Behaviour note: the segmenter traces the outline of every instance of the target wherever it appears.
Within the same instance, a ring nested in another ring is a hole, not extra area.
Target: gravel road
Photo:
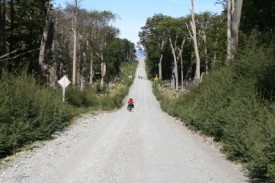
[[[244,175],[239,166],[227,161],[215,146],[204,138],[190,131],[176,120],[163,112],[152,93],[151,84],[145,77],[144,63],[144,59],[139,59],[140,62],[136,74],[136,78],[130,92],[135,101],[135,108],[133,112],[126,111],[126,105],[114,112],[103,112],[96,115],[90,114],[86,114],[79,118],[76,123],[69,127],[62,133],[53,140],[38,144],[38,147],[28,151],[20,153],[12,158],[13,160],[6,163],[5,168],[2,166],[0,172],[0,182],[7,183],[233,183],[248,182],[248,180]],[[144,76],[139,80],[138,75]]]

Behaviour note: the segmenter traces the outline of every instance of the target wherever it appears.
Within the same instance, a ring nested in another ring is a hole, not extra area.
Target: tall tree
[[[226,64],[229,65],[231,60],[233,60],[237,52],[238,41],[239,35],[239,29],[241,16],[243,0],[227,0],[227,55]]]
[[[54,13],[53,18],[54,16],[55,28],[54,38],[53,45],[53,61],[50,67],[51,67],[51,74],[52,82],[56,82],[59,79],[65,75],[72,76],[72,61],[71,52],[72,48],[70,46],[72,41],[71,40],[71,20],[69,19],[70,11],[66,9],[64,10],[60,8],[56,8],[53,13]],[[53,86],[56,84],[52,83],[50,84]]]
[[[53,37],[53,29],[52,14],[51,5],[49,0],[47,0],[45,3],[45,10],[46,8],[45,15],[45,23],[43,31],[43,34],[41,39],[41,43],[40,47],[38,65],[39,63],[39,73],[38,71],[39,76],[38,76],[41,83],[44,83],[46,80],[46,73],[48,69],[48,64],[46,60],[47,53],[48,55],[49,53],[52,45]]]
[[[196,23],[194,9],[195,8],[194,4],[194,0],[191,0],[192,6],[191,14],[192,20],[191,22],[190,20],[191,31],[189,31],[189,32],[191,39],[192,37],[195,54],[196,60],[196,65],[195,78],[194,78],[196,82],[199,82],[201,80],[200,71],[201,73],[200,68],[200,58],[198,46],[197,37]],[[188,25],[187,26],[188,30],[189,30]]]
[[[2,69],[4,66],[6,70],[11,71],[19,69],[28,65],[28,72],[35,74],[38,72],[38,62],[39,52],[38,52],[41,42],[41,36],[43,32],[43,28],[45,19],[45,15],[46,9],[45,4],[47,0],[36,1],[34,0],[25,1],[13,0],[8,1],[4,0],[1,0],[1,29],[1,45],[2,49],[0,59],[2,63]]]
[[[70,6],[72,18],[71,20],[72,22],[72,27],[71,27],[73,34],[73,60],[72,77],[72,85],[75,86],[76,84],[76,73],[77,55],[77,47],[78,39],[77,41],[78,31],[78,18],[79,4],[79,0],[74,0],[74,4],[67,4],[69,8]]]
[[[97,12],[96,10],[94,13],[96,18],[95,21],[94,26],[96,27],[95,32],[95,36],[93,36],[93,45],[95,49],[95,55],[99,58],[100,62],[100,72],[101,74],[100,83],[102,87],[104,84],[104,78],[106,74],[106,61],[104,57],[104,52],[107,46],[107,45],[112,39],[118,35],[119,31],[116,29],[110,26],[109,24],[116,19],[116,15],[109,11]]]
[[[157,51],[159,52],[158,69],[158,73],[159,79],[162,79],[162,67],[163,55],[164,47],[168,39],[167,38],[167,31],[166,33],[167,27],[165,26],[165,22],[167,19],[169,17],[161,14],[157,14],[152,17],[153,18],[148,18],[144,27],[142,27],[142,31],[139,34],[139,35],[141,39],[141,43],[147,47],[148,47],[151,43],[156,45]]]
[[[177,91],[179,90],[179,66],[180,58],[182,58],[183,46],[185,41],[185,37],[183,29],[185,21],[181,18],[174,18],[170,17],[172,18],[167,18],[164,24],[166,27],[166,34],[168,38],[169,42],[169,44],[172,56],[173,56],[173,65],[171,82],[171,86]]]

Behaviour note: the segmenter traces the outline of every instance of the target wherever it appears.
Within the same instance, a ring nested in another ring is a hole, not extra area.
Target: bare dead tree
[[[191,38],[192,38],[193,42],[194,50],[195,51],[196,63],[195,80],[195,82],[199,82],[201,81],[200,70],[200,59],[198,47],[197,38],[196,24],[194,12],[194,0],[191,0],[192,6],[191,14],[192,20],[191,22],[190,20],[191,32],[188,25],[186,24],[188,30]]]
[[[181,68],[180,67],[181,75],[181,89],[184,89],[184,80],[183,65],[183,56],[182,58],[183,51],[183,47],[185,43],[185,37],[182,41],[180,48],[178,48],[178,52],[179,50],[178,55],[178,56],[180,60],[180,66]]]
[[[174,86],[173,88],[177,91],[179,90],[179,86],[178,69],[178,61],[180,58],[181,66],[181,80],[183,84],[183,69],[182,71],[183,65],[183,60],[182,56],[183,50],[183,46],[185,42],[185,38],[184,37],[181,43],[180,48],[177,44],[178,40],[178,36],[177,35],[173,43],[171,37],[169,37],[169,41],[171,49],[172,54],[174,59],[173,67],[173,76],[172,74],[173,80],[171,81],[176,83],[171,85]]]
[[[177,91],[178,91],[178,64],[176,52],[177,50],[177,37],[178,37],[177,35],[175,40],[173,44],[171,37],[169,37],[169,41],[171,49],[171,50],[173,57],[173,73],[172,78],[173,76],[172,82],[175,82],[175,84],[171,85],[176,87],[172,87]]]

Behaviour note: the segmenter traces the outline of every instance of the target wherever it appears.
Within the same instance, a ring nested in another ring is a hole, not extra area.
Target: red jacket
[[[132,98],[131,97],[128,101],[128,104],[133,104],[134,102]]]

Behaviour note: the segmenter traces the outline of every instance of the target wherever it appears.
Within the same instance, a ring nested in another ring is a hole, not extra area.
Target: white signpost
[[[65,76],[64,76],[57,82],[62,86],[63,90],[63,103],[65,100],[65,88],[71,83],[69,79]]]

